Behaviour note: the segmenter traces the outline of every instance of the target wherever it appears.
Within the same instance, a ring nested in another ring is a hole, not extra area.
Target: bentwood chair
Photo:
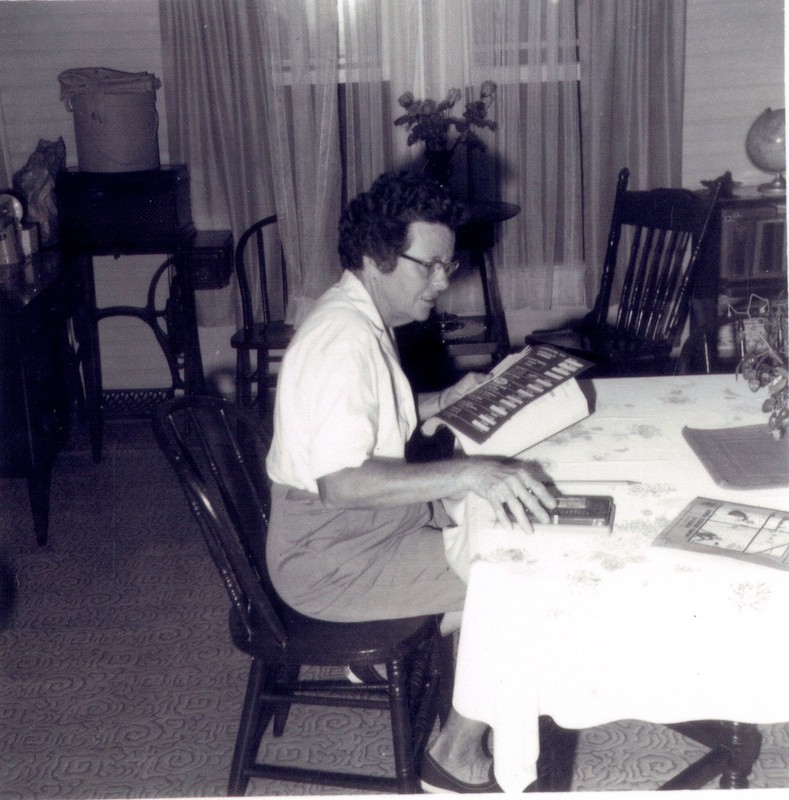
[[[525,339],[527,344],[550,343],[595,362],[594,375],[669,374],[672,369],[672,352],[677,345],[689,313],[692,294],[710,228],[710,222],[720,189],[718,182],[704,195],[684,189],[659,188],[647,191],[628,191],[629,170],[625,168],[619,172],[612,218],[598,294],[591,313],[561,329],[536,331]]]
[[[158,442],[176,473],[231,601],[229,624],[233,644],[252,659],[230,774],[228,795],[243,795],[251,777],[324,784],[372,791],[416,793],[419,785],[416,767],[438,713],[448,713],[447,689],[451,687],[452,659],[434,616],[360,623],[325,622],[296,613],[279,598],[268,577],[264,553],[271,498],[263,464],[270,441],[270,427],[257,413],[216,398],[189,396],[167,401],[155,411],[153,423]],[[265,745],[258,760],[261,742],[269,726],[274,737],[283,736],[292,705],[382,709],[390,713],[394,758],[393,777],[266,762]],[[342,676],[341,667],[352,664],[356,673],[385,662],[388,678],[377,685],[351,683]],[[337,679],[330,679],[325,668],[336,667]]]
[[[239,287],[242,310],[242,328],[231,337],[231,345],[236,351],[236,400],[241,406],[253,405],[253,385],[256,390],[254,401],[262,412],[266,408],[271,390],[275,387],[276,377],[270,367],[279,363],[293,333],[293,327],[284,321],[288,300],[288,285],[286,267],[279,232],[277,215],[271,215],[252,224],[240,237],[234,252],[234,265]],[[257,358],[252,366],[252,353]]]

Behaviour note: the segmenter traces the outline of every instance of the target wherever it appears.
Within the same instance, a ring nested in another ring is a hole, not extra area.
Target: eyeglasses
[[[459,266],[459,262],[455,260],[447,262],[444,262],[437,259],[429,262],[424,261],[409,255],[401,253],[400,257],[417,264],[429,271],[427,277],[431,280],[435,277],[439,268],[442,268],[447,279],[449,279],[455,273]]]

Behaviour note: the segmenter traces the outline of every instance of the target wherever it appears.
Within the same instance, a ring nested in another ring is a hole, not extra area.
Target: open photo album
[[[589,415],[588,400],[574,379],[593,364],[550,345],[530,346],[500,362],[491,372],[489,379],[424,423],[423,432],[430,436],[442,423],[451,429],[463,451],[470,455],[476,454],[513,456]]]

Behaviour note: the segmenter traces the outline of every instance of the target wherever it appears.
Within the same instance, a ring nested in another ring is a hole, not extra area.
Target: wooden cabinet
[[[36,537],[39,544],[45,544],[48,534],[50,477],[53,460],[68,437],[70,416],[68,381],[69,348],[66,323],[68,311],[60,282],[60,260],[56,253],[38,253],[22,265],[0,267],[0,477],[27,479]]]
[[[704,257],[694,296],[694,324],[707,322],[716,318],[721,306],[729,303],[739,308],[753,294],[773,299],[787,289],[786,195],[760,193],[756,187],[737,187],[731,197],[719,200],[713,221],[713,228]]]

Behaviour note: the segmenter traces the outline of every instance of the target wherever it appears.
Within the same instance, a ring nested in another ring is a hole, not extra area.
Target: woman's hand
[[[532,532],[533,528],[524,508],[528,509],[537,520],[547,523],[550,519],[546,509],[553,509],[557,502],[541,482],[531,475],[528,465],[514,460],[483,457],[472,457],[465,460],[466,478],[470,481],[469,489],[487,501],[493,507],[497,521],[502,527],[512,528],[511,516],[520,528],[527,532]]]
[[[438,400],[439,407],[439,411],[453,403],[474,389],[479,385],[488,379],[488,375],[477,372],[470,372],[465,375],[455,384],[440,392]]]
[[[465,375],[455,384],[439,392],[420,393],[418,397],[418,410],[420,419],[425,420],[437,414],[444,409],[488,379],[488,375],[477,372],[470,372]]]

